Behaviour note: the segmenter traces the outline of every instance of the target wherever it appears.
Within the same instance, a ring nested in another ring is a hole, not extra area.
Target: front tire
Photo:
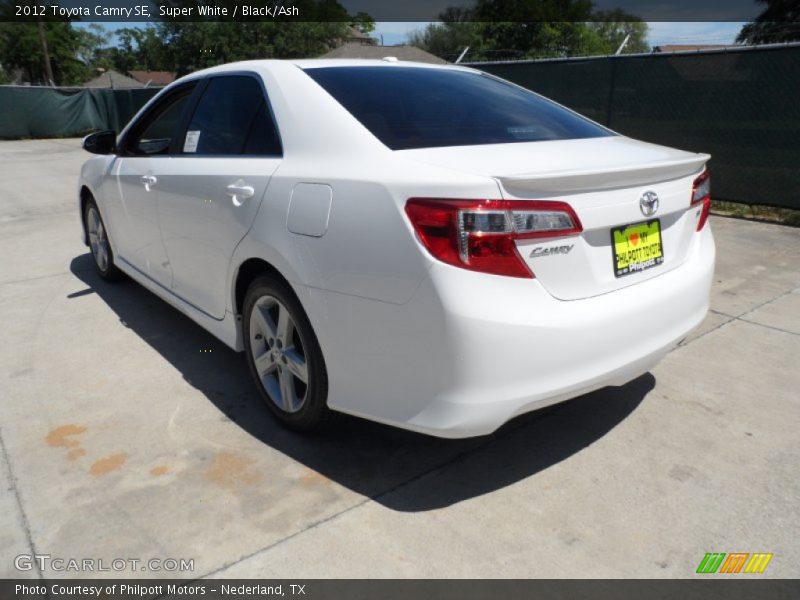
[[[260,394],[274,416],[288,427],[297,431],[311,431],[319,428],[331,418],[331,412],[327,406],[328,380],[322,352],[312,327],[300,303],[289,286],[275,277],[264,275],[254,280],[246,294],[243,312],[243,336],[248,365]]]
[[[86,233],[96,270],[100,277],[107,281],[117,281],[122,278],[122,274],[114,264],[114,258],[106,228],[95,201],[90,198],[86,203],[83,215]]]

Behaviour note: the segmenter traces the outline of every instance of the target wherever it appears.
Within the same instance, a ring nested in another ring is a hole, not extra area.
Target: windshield
[[[304,71],[329,93],[385,145],[394,150],[435,147],[575,139],[611,136],[612,132],[538,95],[493,77],[473,72],[434,68],[404,67],[357,67],[310,67]]]

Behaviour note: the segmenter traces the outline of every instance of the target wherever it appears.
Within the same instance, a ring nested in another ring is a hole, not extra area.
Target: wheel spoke
[[[87,224],[87,230],[90,247],[98,267],[102,272],[107,269],[109,261],[109,250],[104,228],[99,214],[95,208],[91,208],[88,213]]]
[[[304,357],[298,353],[294,346],[285,350],[285,357],[287,358],[286,367],[295,377],[304,383],[308,384],[308,374],[307,365]]]
[[[91,209],[89,214],[91,221],[90,226],[93,231],[97,232],[99,228],[99,216],[96,210]]]
[[[104,272],[107,266],[108,258],[106,249],[103,244],[97,244],[97,254],[96,254],[98,265]]]
[[[269,351],[267,351],[254,359],[255,366],[258,373],[263,378],[273,372],[277,366],[273,360]]]
[[[252,316],[255,326],[259,333],[266,337],[270,337],[274,338],[276,335],[277,328],[273,322],[269,314],[257,305],[254,308]]]
[[[282,304],[278,304],[279,309],[277,329],[277,337],[282,341],[284,345],[288,345],[290,342],[290,338],[293,331],[293,323],[287,309]]]
[[[288,369],[284,368],[279,372],[280,386],[280,393],[282,401],[282,409],[289,411],[293,410],[295,401],[295,389],[293,375]]]
[[[283,409],[283,400],[279,382],[277,377],[277,373],[272,373],[261,380],[265,391],[274,404]]]

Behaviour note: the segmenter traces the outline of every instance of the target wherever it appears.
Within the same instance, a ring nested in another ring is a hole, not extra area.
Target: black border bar
[[[352,580],[286,579],[264,580],[250,579],[156,580],[114,579],[0,579],[0,598],[7,600],[156,600],[201,600],[290,598],[296,600],[481,600],[537,598],[545,599],[656,600],[796,600],[800,595],[800,580],[763,579],[758,575],[742,575],[734,576],[702,575],[692,579],[664,580],[494,580],[488,579],[462,580]]]
[[[501,0],[483,0],[480,11],[475,10],[476,0],[0,0],[0,21],[27,22],[41,20],[103,22],[211,21],[228,22],[259,21],[347,21],[349,16],[365,13],[377,22],[425,22],[440,21],[443,13],[450,8],[461,12],[463,20],[501,22],[586,21],[587,10],[551,0],[528,0],[524,3],[505,3]],[[644,21],[681,22],[750,22],[766,8],[755,0],[592,0],[591,12],[596,15],[619,9]],[[161,7],[173,10],[168,14],[162,13]],[[219,9],[210,11],[200,7]]]

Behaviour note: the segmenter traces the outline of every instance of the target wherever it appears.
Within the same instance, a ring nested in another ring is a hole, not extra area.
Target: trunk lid
[[[559,200],[571,204],[583,226],[583,233],[573,236],[517,241],[518,251],[539,281],[554,297],[564,300],[574,300],[610,292],[657,276],[678,266],[686,260],[695,236],[700,209],[690,206],[693,180],[702,172],[709,155],[687,152],[636,141],[620,136],[603,138],[398,151],[408,158],[441,167],[495,178],[502,199]],[[659,222],[663,261],[653,267],[618,276],[615,272],[615,247],[612,229],[654,220]],[[639,201],[647,191],[658,196],[658,207],[653,215],[644,215]]]

